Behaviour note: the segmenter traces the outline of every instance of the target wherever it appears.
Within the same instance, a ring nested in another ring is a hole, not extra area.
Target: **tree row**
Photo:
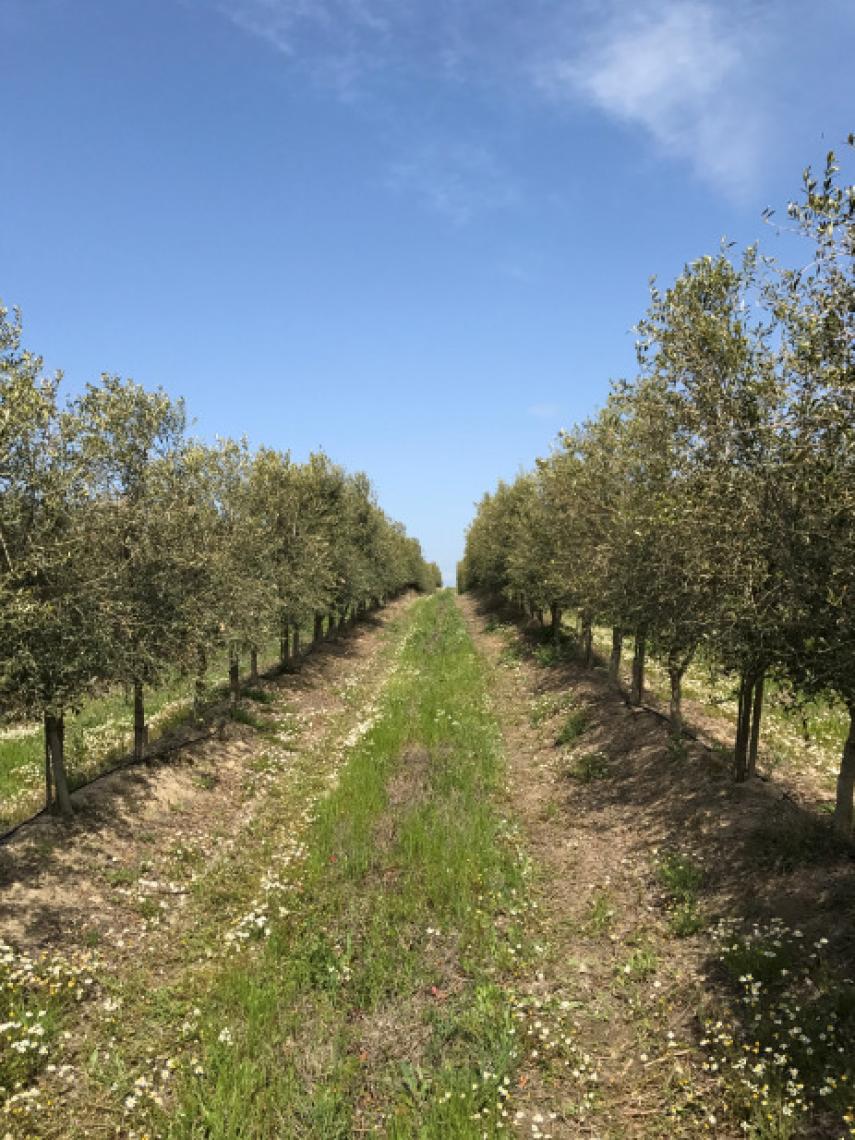
[[[734,676],[738,699],[734,775],[743,781],[756,767],[765,686],[770,675],[789,686],[796,699],[831,693],[846,705],[851,720],[837,784],[836,825],[848,835],[852,829],[855,762],[855,186],[845,185],[833,153],[820,177],[805,171],[802,197],[788,207],[787,242],[800,238],[801,266],[791,269],[751,248],[737,258],[727,249],[689,264],[668,289],[652,284],[650,306],[637,328],[638,374],[616,384],[598,416],[562,435],[550,456],[480,501],[459,569],[459,587],[504,595],[551,618],[557,634],[563,609],[580,615],[582,653],[591,660],[593,624],[608,624],[613,631],[610,671],[616,681],[624,645],[629,640],[632,654],[631,701],[641,702],[646,654],[653,653],[668,667],[674,733],[682,732],[682,680],[697,653]]]
[[[64,715],[93,693],[119,685],[133,693],[135,757],[146,751],[145,690],[177,670],[193,676],[200,703],[212,654],[227,650],[233,700],[238,692],[241,654],[248,655],[255,674],[259,645],[278,637],[282,666],[300,655],[300,630],[313,627],[316,636],[411,587],[425,591],[440,584],[438,568],[423,559],[419,543],[381,511],[366,475],[349,474],[320,453],[299,464],[286,453],[223,439],[213,447],[187,436],[184,403],[108,374],[75,398],[60,402],[60,375],[45,376],[41,359],[22,348],[20,317],[0,307],[0,719],[43,719],[46,744],[46,799],[67,813],[72,809],[63,746]]]

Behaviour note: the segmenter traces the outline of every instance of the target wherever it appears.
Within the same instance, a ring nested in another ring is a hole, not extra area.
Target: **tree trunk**
[[[46,712],[44,720],[46,740],[51,762],[53,781],[56,791],[58,808],[64,817],[70,817],[73,812],[64,759],[64,719],[62,715],[55,716]]]
[[[314,617],[313,642],[316,644],[323,640],[323,615],[315,612]]]
[[[552,636],[554,644],[558,645],[560,641],[562,618],[562,613],[560,605],[554,602],[550,604],[551,626]]]
[[[593,635],[591,618],[589,614],[582,614],[582,627],[581,642],[583,663],[588,669],[593,665]]]
[[[734,778],[736,782],[744,782],[748,776],[748,754],[751,725],[751,719],[754,685],[752,676],[744,672],[740,677],[736,734],[734,753]]]
[[[207,669],[207,654],[204,646],[199,646],[197,650],[197,663],[194,687],[193,711],[196,721],[200,722],[203,718],[203,711],[204,707]]]
[[[236,647],[230,647],[229,652],[229,686],[230,702],[232,707],[236,706],[239,700],[240,694],[239,665],[239,653]]]
[[[839,774],[837,780],[836,799],[834,817],[834,826],[839,833],[847,838],[851,838],[853,822],[853,793],[855,789],[855,704],[849,707],[850,720],[849,731],[844,747]]]
[[[279,649],[280,665],[284,670],[289,661],[289,626],[287,620],[282,623],[280,634],[280,645]]]
[[[646,643],[646,632],[642,629],[636,633],[634,643],[634,653],[632,665],[632,678],[630,698],[631,706],[640,706],[643,698],[644,690],[644,678]]]
[[[536,615],[538,622],[540,628],[543,629],[545,625],[544,614],[543,608],[538,607],[536,611]]]
[[[258,654],[257,649],[254,645],[250,650],[250,679],[253,683],[258,682],[259,678],[258,661]]]
[[[756,772],[764,694],[765,671],[761,671],[754,681],[748,761],[748,773],[753,776]]]
[[[51,763],[51,754],[49,744],[47,730],[45,726],[44,737],[44,764],[45,786],[45,807],[48,812],[52,811],[53,807],[53,785]]]
[[[670,686],[670,712],[671,732],[674,737],[680,737],[683,729],[682,706],[682,679],[684,670],[671,660],[668,667]]]
[[[146,754],[148,739],[148,733],[145,720],[144,697],[142,682],[135,680],[133,684],[133,715],[134,735],[133,756],[135,761],[141,761]]]
[[[292,660],[298,661],[301,653],[301,637],[299,625],[295,623],[292,628]]]
[[[623,630],[615,625],[612,630],[612,646],[609,664],[609,680],[615,687],[619,687],[620,683],[620,668],[622,655],[623,641]]]

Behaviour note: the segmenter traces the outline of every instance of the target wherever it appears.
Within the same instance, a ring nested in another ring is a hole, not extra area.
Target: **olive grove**
[[[734,678],[737,705],[733,776],[744,781],[756,768],[766,679],[789,686],[795,698],[830,693],[847,707],[851,725],[840,765],[835,816],[839,831],[851,834],[855,785],[855,186],[843,184],[836,156],[830,152],[821,178],[805,171],[801,199],[788,207],[787,239],[805,261],[792,270],[750,248],[738,260],[726,249],[688,264],[670,288],[651,287],[650,307],[637,327],[638,374],[616,384],[598,417],[561,435],[553,453],[510,485],[503,483],[479,503],[458,571],[459,587],[507,597],[532,613],[570,609],[579,614],[582,653],[590,662],[592,622],[613,629],[611,675],[616,681],[625,638],[634,650],[630,701],[642,700],[645,655],[653,652],[668,670],[672,731],[682,732],[682,678],[697,652]]]
[[[283,667],[300,656],[300,629],[312,624],[316,638],[409,588],[429,591],[440,584],[439,570],[423,559],[419,543],[381,511],[366,475],[351,475],[319,453],[299,464],[286,453],[227,440],[211,445],[188,437],[183,402],[108,374],[71,400],[60,401],[61,375],[45,375],[41,359],[23,347],[20,315],[0,307],[0,719],[44,721],[46,801],[67,815],[72,809],[64,752],[64,717],[89,697],[111,687],[123,687],[134,700],[134,756],[141,759],[147,748],[145,691],[175,669],[195,678],[198,706],[212,654],[227,652],[232,701],[239,696],[241,657],[248,656],[250,677],[257,677],[259,645],[278,637]]]

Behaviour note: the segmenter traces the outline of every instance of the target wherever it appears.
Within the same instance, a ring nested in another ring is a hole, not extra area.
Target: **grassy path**
[[[282,910],[271,921],[271,935],[258,957],[223,970],[210,994],[204,1017],[199,1077],[183,1082],[170,1118],[160,1123],[171,1136],[345,1138],[369,1132],[393,1137],[477,1137],[502,1134],[508,1114],[506,1103],[517,1066],[518,1034],[510,988],[524,946],[521,927],[524,868],[512,836],[490,802],[500,774],[497,728],[486,706],[484,671],[450,597],[446,594],[415,603],[407,631],[396,651],[394,672],[372,717],[358,726],[336,790],[324,801],[307,841],[309,855],[300,872],[300,904]]]
[[[0,1028],[0,1102],[9,1136],[334,1140],[371,1135],[401,1140],[718,1137],[768,1140],[855,1135],[848,1112],[855,987],[828,982],[848,943],[848,927],[820,937],[853,893],[849,864],[829,850],[830,861],[767,875],[760,898],[754,869],[771,821],[785,839],[799,822],[794,805],[773,800],[765,787],[734,789],[705,755],[672,755],[659,720],[630,710],[593,675],[577,668],[540,665],[513,629],[491,627],[471,600],[446,593],[401,604],[348,646],[328,647],[301,676],[269,683],[259,704],[243,706],[238,736],[175,771],[169,813],[152,813],[117,865],[115,828],[69,834],[77,893],[74,929],[54,929],[42,958],[0,945],[0,992],[10,1013]],[[57,877],[59,853],[32,849],[33,869]],[[815,911],[796,931],[772,916],[804,911],[809,896]],[[15,905],[23,918],[45,885],[35,882]],[[217,762],[229,758],[231,776],[217,782]]]
[[[8,1126],[13,1136],[144,1135],[151,1109],[168,1104],[183,1069],[196,1065],[201,1011],[224,963],[239,954],[248,959],[259,950],[274,893],[267,874],[272,861],[295,872],[306,857],[304,839],[348,754],[348,741],[367,718],[394,662],[394,649],[408,626],[407,598],[310,655],[300,672],[263,683],[241,706],[223,741],[212,739],[176,755],[170,763],[125,770],[80,794],[72,826],[46,817],[26,827],[0,854],[0,993],[6,1018],[0,1030],[0,1136]]]
[[[691,976],[697,949],[673,938],[653,877],[655,845],[631,806],[599,797],[599,776],[613,767],[614,745],[600,751],[597,728],[598,711],[581,685],[544,690],[537,665],[518,653],[518,634],[509,628],[492,629],[470,597],[459,601],[471,634],[491,669],[491,688],[508,758],[505,792],[521,826],[534,869],[529,893],[536,909],[530,930],[541,948],[538,978],[529,995],[547,1011],[568,1008],[564,1031],[571,1044],[572,1064],[564,1068],[542,1064],[542,1050],[551,1048],[551,1030],[530,1045],[522,1057],[517,1134],[538,1137],[539,1121],[551,1120],[552,1136],[609,1138],[732,1135],[730,1131],[710,1129],[696,1096],[703,1057],[692,1045],[694,1009],[700,994]],[[656,727],[649,736],[638,721],[623,745],[641,752],[658,746]]]
[[[540,950],[528,935],[527,866],[519,837],[500,810],[502,767],[498,727],[488,705],[487,674],[449,594],[415,601],[385,626],[380,651],[366,660],[362,675],[339,684],[335,713],[304,708],[295,729],[294,699],[271,689],[270,700],[241,727],[248,800],[239,808],[240,828],[224,841],[213,818],[205,845],[184,843],[179,829],[158,833],[157,845],[177,839],[163,868],[147,857],[136,870],[127,852],[119,872],[81,836],[90,864],[78,863],[82,892],[114,890],[136,907],[136,883],[145,883],[153,902],[137,912],[132,956],[127,936],[89,948],[58,939],[41,965],[11,949],[0,967],[0,989],[14,1003],[23,1060],[0,1039],[0,1088],[6,1084],[3,1124],[13,1136],[303,1137],[332,1140],[369,1133],[402,1139],[500,1136],[512,1132],[523,1044],[541,1017],[540,1002],[528,997]],[[48,976],[60,960],[73,986],[55,994]],[[26,1029],[46,1011],[43,1037]]]

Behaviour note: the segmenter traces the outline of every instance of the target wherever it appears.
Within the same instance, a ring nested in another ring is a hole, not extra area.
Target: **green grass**
[[[28,1101],[21,1091],[27,1089],[44,1067],[44,1057],[54,1046],[66,1021],[77,1016],[76,1005],[88,995],[92,983],[90,954],[86,951],[67,956],[59,955],[31,957],[16,952],[0,939],[0,999],[4,1018],[0,1040],[0,1099],[3,1103],[7,1121],[14,1121]]]
[[[511,910],[523,886],[523,864],[491,799],[501,773],[497,728],[487,708],[484,670],[449,593],[417,602],[377,715],[352,747],[335,790],[322,802],[307,840],[309,853],[301,872],[300,903],[291,913],[272,919],[269,937],[255,943],[255,951],[223,964],[207,994],[200,1026],[199,1073],[182,1079],[176,1101],[154,1126],[174,1137],[313,1137],[334,1140],[374,1129],[397,1139],[502,1136],[500,1084],[515,1068],[516,1036],[504,980],[513,976],[524,936],[516,921],[498,924],[495,915]]]
[[[267,690],[253,687],[244,687],[241,694],[243,698],[257,703],[266,704],[271,704],[275,702],[275,696]]]
[[[669,922],[672,932],[678,937],[687,937],[698,932],[704,925],[699,906],[698,892],[704,881],[704,872],[689,857],[676,852],[666,852],[660,859],[657,866],[657,877],[669,896]]]
[[[85,701],[78,712],[69,712],[66,717],[66,759],[72,788],[81,786],[130,753],[133,745],[133,708],[131,695],[120,690],[109,691]],[[0,830],[36,812],[43,804],[44,743],[41,725],[0,726]],[[192,678],[171,675],[162,685],[145,690],[145,707],[151,744],[192,715],[194,684]],[[224,696],[228,673],[227,654],[221,653],[212,660],[208,678],[208,697],[214,699]],[[270,639],[259,648],[259,668],[263,671],[275,667],[278,657],[278,641]],[[266,704],[271,698],[265,690],[250,686],[243,694],[251,701]],[[309,645],[310,631],[304,630],[302,644]],[[247,654],[242,663],[244,670],[249,666]]]
[[[761,768],[795,774],[808,773],[830,794],[834,789],[844,741],[848,731],[848,714],[842,702],[829,698],[819,698],[794,704],[791,695],[772,678],[767,681],[761,740]],[[700,652],[686,672],[683,681],[683,696],[686,701],[696,703],[706,715],[720,722],[722,735],[731,741],[734,735],[737,704],[735,678],[724,675]],[[668,669],[651,655],[646,662],[646,687],[661,704],[667,705],[669,694]],[[600,658],[607,659],[611,650],[611,630],[596,626],[594,633],[595,648]],[[629,680],[630,654],[625,644],[622,674],[626,684]],[[687,720],[691,723],[691,711],[686,711]],[[676,760],[680,753],[672,753]]]
[[[259,716],[254,710],[238,705],[230,710],[230,718],[234,721],[252,727],[261,732],[270,732],[272,728],[271,722]]]
[[[570,712],[556,735],[556,744],[560,746],[572,743],[586,731],[589,723],[587,713],[581,709],[577,709]]]
[[[588,927],[592,933],[603,934],[612,926],[615,916],[614,903],[611,895],[605,890],[598,890],[591,899],[589,911]]]
[[[572,707],[574,696],[569,693],[546,693],[536,698],[532,703],[529,715],[529,722],[532,727],[536,727],[562,712]]]
[[[565,774],[570,778],[582,783],[589,783],[603,778],[607,775],[609,766],[608,758],[603,752],[593,751],[581,755],[572,759],[565,770]]]

